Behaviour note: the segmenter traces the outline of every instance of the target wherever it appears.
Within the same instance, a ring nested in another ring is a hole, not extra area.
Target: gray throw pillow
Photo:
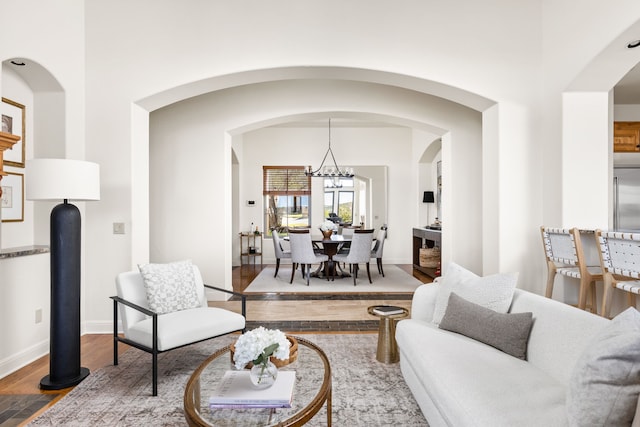
[[[187,260],[164,264],[142,264],[138,266],[144,282],[149,308],[153,311],[159,314],[163,314],[202,306],[198,293],[195,281],[195,276],[191,261]]]
[[[640,391],[640,312],[631,306],[612,320],[587,346],[573,368],[567,393],[567,412],[570,426],[596,425],[601,426],[630,426],[633,420]]]
[[[468,301],[453,292],[450,295],[446,311],[440,323],[439,328],[461,334],[496,348],[519,359],[526,360],[527,345],[533,321],[532,312],[522,313],[500,313]]]

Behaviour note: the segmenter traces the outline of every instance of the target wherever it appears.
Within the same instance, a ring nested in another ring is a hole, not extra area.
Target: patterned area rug
[[[159,392],[157,397],[151,397],[151,359],[148,354],[132,349],[121,355],[119,366],[108,366],[93,373],[59,402],[28,425],[37,426],[182,426],[186,424],[183,412],[183,393],[188,378],[198,365],[217,349],[234,341],[237,337],[227,336],[162,354],[159,358]],[[300,335],[321,347],[330,359],[333,385],[333,424],[337,426],[429,426],[402,377],[398,364],[387,365],[375,361],[377,334],[336,334],[306,335]],[[326,405],[307,425],[312,426],[326,426]]]
[[[306,286],[306,280],[302,278],[299,269],[295,274],[293,283],[289,283],[291,276],[291,264],[280,265],[278,276],[274,278],[275,267],[265,267],[244,292],[248,294],[256,293],[372,293],[382,292],[387,293],[412,293],[422,282],[395,265],[383,265],[385,277],[378,274],[375,263],[370,266],[372,282],[370,285],[367,276],[366,270],[362,265],[359,271],[356,286],[353,286],[353,277],[337,278],[331,282],[323,278],[310,278],[310,286]]]

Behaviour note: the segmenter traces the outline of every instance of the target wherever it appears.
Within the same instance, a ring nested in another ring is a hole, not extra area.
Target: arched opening
[[[347,142],[333,149],[339,149],[340,163],[369,165],[389,163],[389,227],[419,224],[418,212],[421,176],[417,159],[440,135],[450,134],[442,146],[451,162],[449,167],[443,167],[443,175],[455,195],[449,198],[450,228],[443,232],[443,241],[452,248],[461,248],[455,256],[482,272],[482,254],[481,245],[482,215],[463,215],[467,211],[482,212],[482,114],[468,107],[420,92],[386,85],[342,80],[314,79],[299,79],[238,86],[200,95],[154,111],[150,117],[150,192],[152,217],[150,227],[154,260],[174,259],[199,252],[205,275],[221,283],[232,263],[234,243],[242,224],[261,221],[261,209],[249,212],[243,200],[261,200],[260,164],[309,164],[320,160],[327,146],[325,120],[331,118],[363,122],[366,126],[339,130],[348,133]],[[411,262],[410,227],[407,232],[400,232],[386,243],[386,251],[397,254],[397,262]],[[277,133],[271,148],[266,148],[258,158],[246,149],[245,138],[260,129]],[[200,194],[210,194],[212,188],[229,188],[227,197],[226,190],[188,210],[191,202],[180,198],[179,187],[201,187]],[[382,151],[368,147],[367,141],[356,143],[360,135],[375,128],[391,135],[386,141],[378,140]],[[237,167],[232,161],[234,155],[238,162],[238,172],[224,173]],[[310,120],[318,120],[321,125],[307,126]],[[216,246],[207,237],[216,234]],[[238,215],[226,206],[239,207]],[[170,168],[176,172],[168,176],[165,172]],[[196,243],[188,235],[200,236]],[[289,133],[298,135],[298,139],[288,138]],[[235,176],[240,185],[236,193]],[[188,225],[180,219],[189,217]],[[315,214],[314,222],[323,216]],[[254,214],[255,221],[247,220]]]
[[[3,98],[15,101],[25,106],[25,119],[23,147],[25,151],[24,158],[41,157],[64,158],[66,153],[65,137],[66,133],[65,120],[65,98],[63,88],[51,73],[39,63],[27,58],[11,58],[2,62],[2,88]],[[34,204],[25,200],[23,221],[0,224],[1,248],[25,246],[35,244],[49,244],[49,213],[53,204],[45,203]],[[24,175],[24,162],[19,165],[5,166],[6,171]]]

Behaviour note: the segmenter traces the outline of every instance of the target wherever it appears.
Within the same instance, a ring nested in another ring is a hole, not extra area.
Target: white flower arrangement
[[[326,231],[330,230],[335,231],[338,229],[338,226],[333,222],[329,220],[325,220],[319,227],[321,231]]]
[[[271,356],[281,360],[289,360],[290,342],[284,333],[279,330],[270,330],[261,326],[241,335],[235,344],[235,351],[233,359],[235,364],[236,369],[243,369],[250,361],[255,365],[266,365]]]

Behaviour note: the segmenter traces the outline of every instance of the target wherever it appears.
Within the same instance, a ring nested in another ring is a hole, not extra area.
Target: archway
[[[180,234],[209,235],[212,222],[216,224],[217,247],[211,247],[203,239],[198,248],[191,243],[175,244],[170,249],[175,253],[198,250],[212,255],[202,259],[211,269],[202,273],[222,282],[233,257],[233,241],[237,236],[233,228],[232,210],[223,207],[234,205],[232,191],[219,193],[215,201],[219,209],[207,205],[215,200],[201,201],[190,212],[190,224],[185,224],[170,212],[189,205],[189,200],[168,206],[161,195],[154,198],[154,193],[178,195],[180,187],[172,188],[180,178],[175,176],[168,180],[165,172],[169,169],[184,171],[183,188],[188,185],[193,189],[202,181],[215,182],[223,188],[233,189],[232,174],[223,172],[231,169],[233,152],[242,166],[247,155],[235,143],[250,131],[270,125],[319,118],[338,117],[391,123],[407,132],[403,139],[405,158],[395,160],[391,184],[399,187],[390,190],[390,220],[405,224],[417,224],[416,210],[418,189],[417,159],[413,164],[405,164],[418,153],[422,153],[436,137],[453,132],[443,147],[454,165],[448,170],[450,187],[455,189],[456,197],[451,199],[450,211],[459,213],[457,218],[450,218],[450,228],[443,237],[451,242],[448,246],[459,250],[458,258],[478,271],[482,270],[481,229],[482,215],[465,215],[465,211],[481,212],[482,184],[482,131],[482,114],[459,104],[418,92],[376,84],[338,80],[308,80],[268,82],[225,89],[195,97],[155,111],[150,121],[151,132],[154,136],[153,146],[165,154],[153,158],[162,160],[151,171],[151,181],[157,175],[159,189],[150,188],[154,215],[151,235],[163,234],[163,238],[176,243],[183,239]],[[325,130],[321,129],[321,141],[314,145],[305,145],[305,157],[287,160],[306,164],[326,149]],[[400,259],[410,262],[410,233],[395,233]],[[342,148],[346,154],[341,162],[354,163],[354,157],[366,152],[370,162],[370,150],[350,144]],[[153,244],[156,258],[170,258],[170,251]],[[180,167],[176,161],[188,152],[197,152],[199,156],[189,158],[189,163]],[[260,200],[260,194],[251,193],[238,198]],[[254,174],[246,177],[246,181],[254,182],[262,179]],[[208,222],[198,222],[194,215],[206,215]],[[180,150],[176,152],[175,140],[180,140]],[[201,225],[189,231],[193,224]]]

